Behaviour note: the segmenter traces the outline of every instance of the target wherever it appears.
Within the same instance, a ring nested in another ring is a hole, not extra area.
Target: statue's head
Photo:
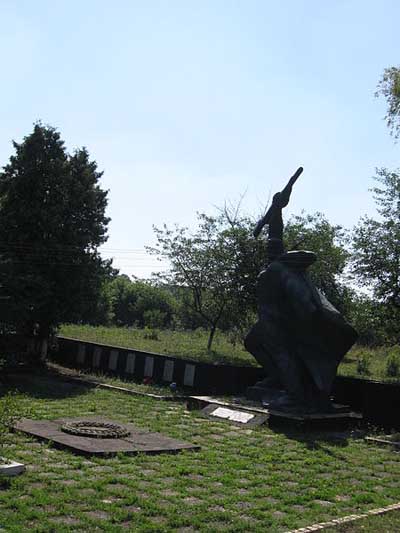
[[[276,259],[284,253],[284,249],[283,242],[281,239],[275,238],[268,238],[267,243],[267,259],[268,263],[270,263]]]
[[[294,250],[285,253],[280,256],[279,261],[287,266],[294,271],[305,271],[316,261],[317,257],[315,253],[310,251],[300,250]]]
[[[283,202],[282,193],[280,192],[278,192],[274,194],[272,201],[272,205],[278,207],[278,208],[282,208],[283,206]]]

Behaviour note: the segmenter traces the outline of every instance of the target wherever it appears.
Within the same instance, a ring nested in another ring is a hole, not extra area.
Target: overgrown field
[[[187,411],[183,404],[166,402],[67,383],[45,376],[20,376],[14,381],[23,396],[20,405],[31,409],[33,418],[55,419],[59,417],[101,415],[123,422],[132,422],[141,427],[201,445],[201,450],[174,455],[130,456],[120,455],[111,459],[83,458],[19,434],[9,434],[7,444],[0,454],[27,463],[27,472],[0,488],[0,528],[13,532],[116,531],[193,533],[197,532],[281,532],[391,504],[400,501],[400,454],[367,444],[361,432],[333,429],[328,432],[302,431],[288,428],[272,430],[266,426],[250,429],[225,422],[203,418],[198,411]],[[378,531],[384,524],[399,525],[399,515],[394,513],[390,518],[370,518]]]
[[[70,337],[97,342],[165,354],[174,355],[179,357],[210,362],[228,362],[247,365],[256,365],[254,358],[245,351],[240,341],[232,342],[227,334],[218,331],[215,336],[211,353],[206,352],[208,334],[205,330],[199,329],[192,331],[185,331],[127,328],[79,325],[68,324],[61,327],[60,334]]]
[[[157,330],[78,325],[69,324],[61,327],[60,334],[70,337],[118,346],[150,351],[203,361],[222,362],[243,365],[256,365],[254,358],[246,352],[241,342],[220,331],[216,334],[212,353],[207,353],[206,349],[208,334],[205,330],[185,331]],[[387,381],[400,381],[400,346],[370,348],[356,345],[347,355],[339,368],[339,375],[377,379]]]

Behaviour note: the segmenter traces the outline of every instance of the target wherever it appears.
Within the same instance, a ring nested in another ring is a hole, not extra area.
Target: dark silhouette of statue
[[[254,230],[254,237],[258,236],[264,226],[268,224],[267,261],[265,269],[259,274],[257,282],[258,320],[245,338],[245,347],[265,369],[266,378],[256,386],[263,389],[263,401],[273,408],[326,412],[333,409],[330,399],[331,390],[339,363],[356,340],[357,334],[336,309],[314,285],[308,275],[307,270],[317,259],[313,252],[300,250],[285,252],[283,242],[283,230],[282,209],[288,205],[293,186],[303,170],[300,166],[282,191],[274,195],[271,206]]]

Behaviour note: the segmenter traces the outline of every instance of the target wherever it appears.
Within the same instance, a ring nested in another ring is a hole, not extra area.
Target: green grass
[[[256,365],[254,358],[245,351],[241,343],[234,344],[230,342],[228,336],[221,332],[216,333],[214,340],[212,353],[207,353],[207,345],[208,333],[200,329],[193,331],[154,330],[142,329],[79,325],[67,324],[60,327],[60,334],[66,336],[85,340],[158,353],[172,355],[179,357],[208,362],[223,362],[241,365]]]
[[[361,346],[355,346],[349,351],[339,368],[339,375],[367,378],[389,382],[400,382],[400,346],[395,346],[370,348]],[[398,363],[398,371],[397,375],[390,375],[388,372],[388,366],[390,361],[394,362],[394,368]]]
[[[183,390],[178,388],[173,392],[168,386],[156,384],[151,382],[147,384],[140,383],[131,379],[126,380],[122,377],[117,377],[106,374],[99,370],[86,371],[78,368],[64,367],[53,362],[47,362],[47,366],[50,372],[58,374],[62,377],[69,376],[76,377],[87,381],[120,387],[131,390],[140,394],[154,394],[161,397],[163,396],[174,397],[188,394]]]
[[[396,531],[400,531],[400,511],[397,510],[388,512],[383,515],[372,516],[357,521],[332,528],[328,528],[324,529],[324,533],[378,533],[376,532],[385,533],[395,533]]]
[[[148,330],[129,328],[83,326],[68,324],[61,327],[60,334],[74,338],[141,350],[171,355],[179,357],[208,362],[223,362],[232,364],[257,366],[256,360],[244,349],[242,344],[238,342],[234,344],[229,340],[229,336],[221,332],[216,333],[213,352],[208,354],[206,349],[208,334],[205,330],[188,331]],[[354,346],[347,355],[339,367],[338,375],[381,380],[389,382],[398,382],[400,378],[400,346],[369,348],[361,346]],[[390,377],[387,370],[389,360],[394,360],[394,370],[398,362],[398,374]]]
[[[8,532],[90,531],[179,532],[281,532],[395,503],[400,500],[400,454],[365,443],[361,433],[342,430],[301,432],[292,428],[273,430],[266,426],[250,429],[204,418],[196,411],[187,411],[184,404],[166,402],[62,382],[48,376],[30,375],[15,382],[21,393],[20,406],[30,408],[34,418],[52,419],[69,416],[86,416],[99,414],[201,445],[201,451],[175,455],[139,456],[119,456],[112,458],[83,458],[20,434],[9,434],[1,455],[27,463],[27,473],[0,487],[0,525]],[[8,388],[14,384],[8,379]]]

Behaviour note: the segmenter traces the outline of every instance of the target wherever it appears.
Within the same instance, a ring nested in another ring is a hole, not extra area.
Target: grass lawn
[[[346,356],[339,367],[339,374],[341,375],[374,379],[389,382],[400,382],[400,346],[370,348],[361,346],[354,346]],[[398,373],[394,376],[388,376],[387,371],[388,362],[393,356],[398,365]]]
[[[0,527],[12,532],[35,531],[94,531],[177,532],[182,533],[223,531],[228,532],[281,532],[387,505],[400,501],[400,455],[388,449],[367,444],[360,433],[343,430],[327,431],[273,430],[265,426],[252,429],[202,418],[197,411],[187,411],[183,403],[167,402],[74,384],[66,384],[56,378],[34,375],[19,378],[14,384],[7,379],[8,387],[17,385],[22,395],[21,406],[32,410],[30,417],[52,419],[68,416],[102,415],[123,422],[133,422],[138,426],[201,445],[201,451],[175,455],[137,456],[118,456],[110,459],[83,458],[20,434],[10,434],[1,455],[27,463],[27,472],[0,487]],[[375,523],[375,530],[390,531],[400,530],[399,514],[393,513],[384,517],[371,517],[366,523]],[[383,529],[385,522],[395,529]],[[340,531],[358,531],[350,528]]]
[[[208,333],[202,330],[190,331],[176,331],[164,330],[148,331],[142,329],[75,325],[70,324],[61,326],[60,334],[79,339],[165,354],[202,361],[213,362],[223,362],[232,364],[257,366],[255,359],[246,351],[241,343],[232,344],[226,334],[220,332],[216,333],[212,354],[206,352]],[[338,375],[376,379],[391,382],[398,382],[400,378],[400,347],[391,347],[368,348],[356,345],[347,355],[339,367]],[[386,370],[388,359],[395,352],[398,358],[399,372],[397,376],[388,377]]]
[[[253,357],[245,351],[241,343],[232,344],[226,335],[218,331],[215,336],[213,344],[213,351],[209,354],[206,349],[208,336],[207,332],[200,329],[193,331],[153,330],[97,326],[78,325],[68,324],[60,327],[60,334],[69,337],[96,342],[164,354],[201,361],[212,362],[224,362],[241,365],[258,365]]]
[[[106,374],[101,371],[91,370],[93,371],[87,371],[77,368],[68,367],[67,368],[53,362],[47,362],[48,369],[63,377],[68,377],[77,378],[97,384],[111,385],[128,389],[147,396],[153,394],[160,397],[177,397],[187,395],[187,391],[178,388],[173,392],[168,386],[150,383],[146,384],[140,383],[131,379],[127,379]]]
[[[333,528],[329,528],[323,529],[324,533],[378,533],[376,532],[385,533],[394,533],[400,531],[400,511],[395,511],[386,513],[383,515],[365,518],[357,521]]]

